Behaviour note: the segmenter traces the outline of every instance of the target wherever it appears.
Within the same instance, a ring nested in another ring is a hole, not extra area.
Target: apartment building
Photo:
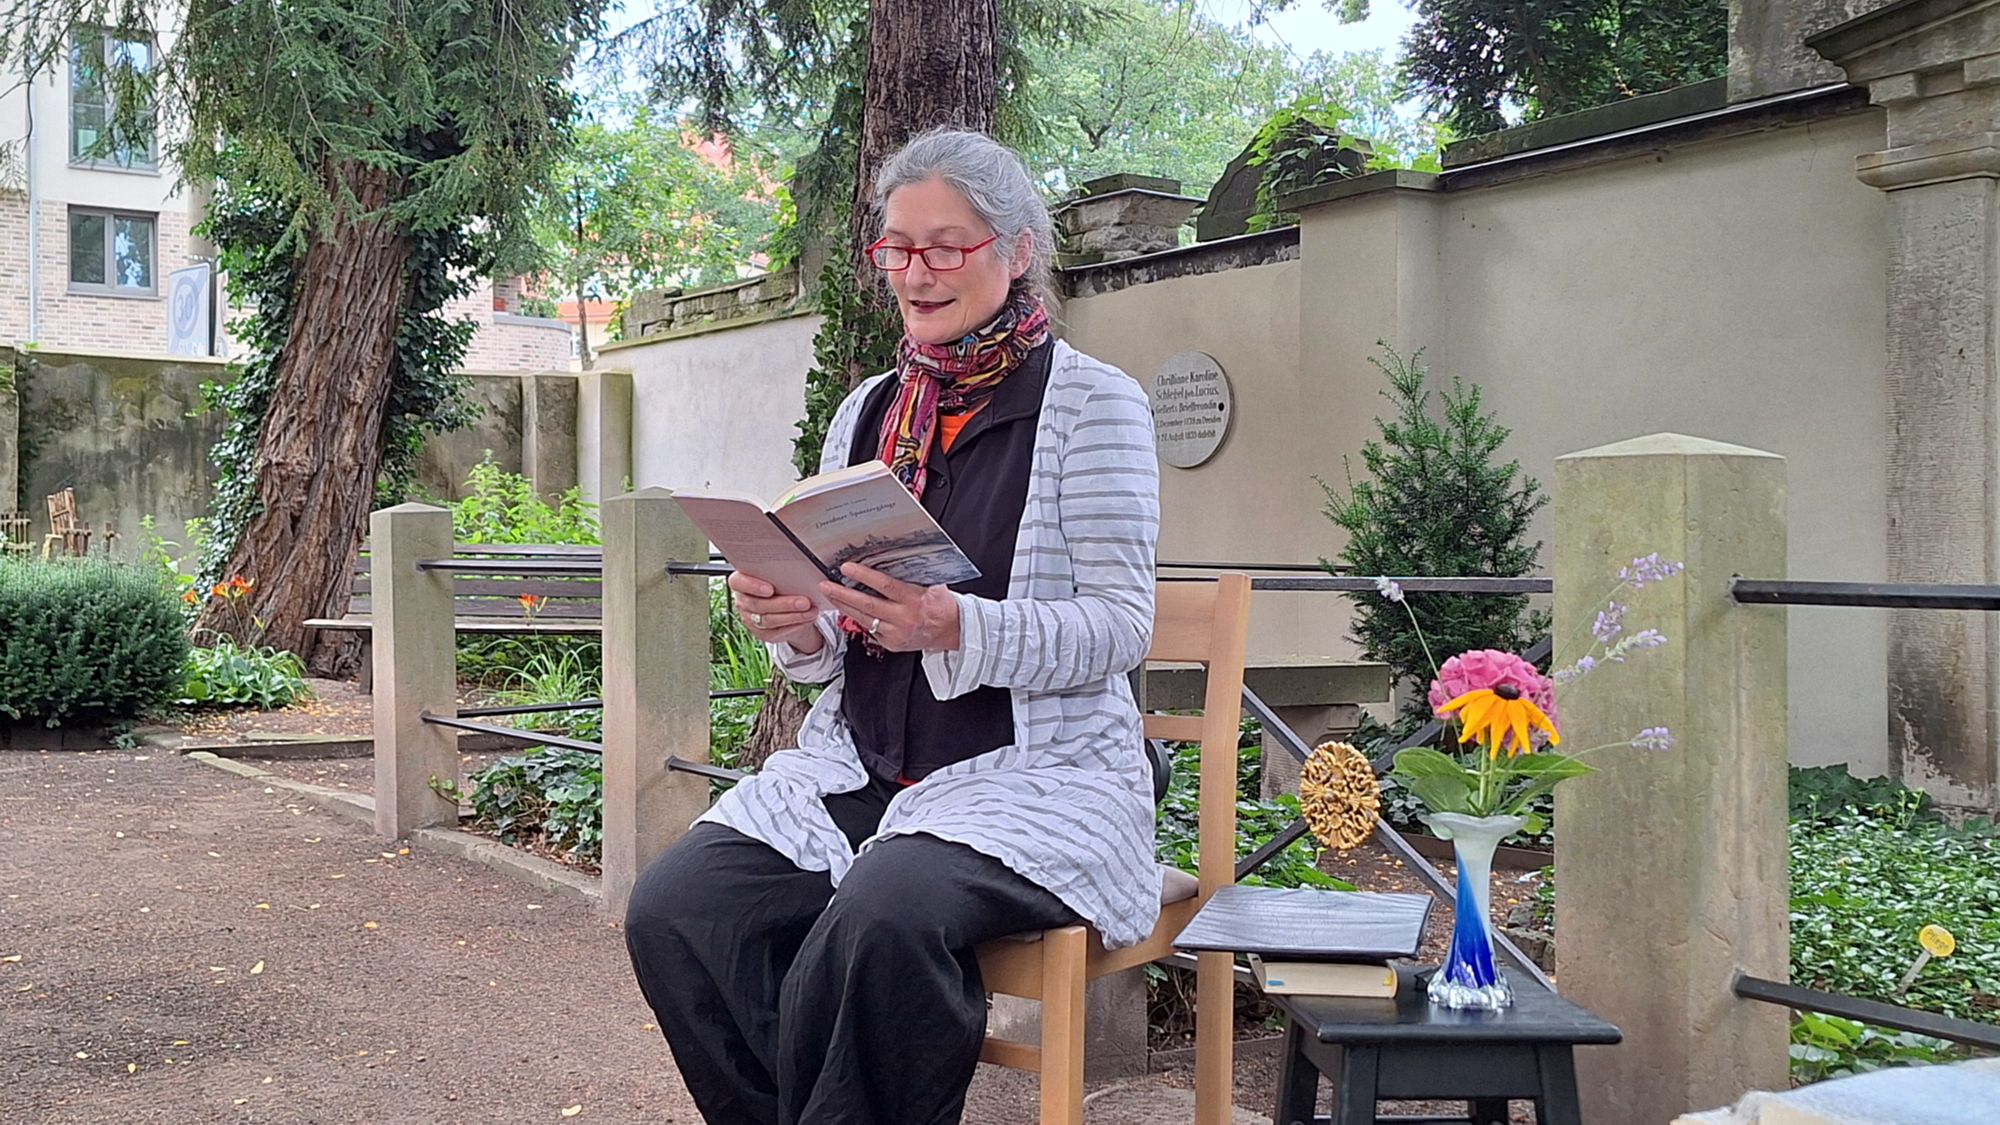
[[[183,187],[156,137],[112,138],[107,129],[114,109],[106,74],[122,60],[143,68],[154,61],[161,46],[147,37],[83,26],[72,31],[68,53],[51,72],[25,84],[0,71],[0,336],[52,350],[136,354],[226,354],[230,347],[219,323],[228,313],[214,309],[221,288],[203,283],[213,249],[192,236],[206,195],[199,187]],[[479,326],[463,364],[469,371],[564,370],[574,364],[573,330],[558,320],[519,315],[506,295],[519,287],[482,281],[467,296],[449,305],[448,314],[471,318]]]

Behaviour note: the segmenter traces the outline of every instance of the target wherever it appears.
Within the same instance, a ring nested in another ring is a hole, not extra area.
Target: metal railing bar
[[[1186,562],[1156,561],[1156,569],[1194,569],[1203,570],[1292,572],[1322,574],[1328,574],[1326,565],[1315,563],[1265,563],[1243,562]],[[1337,565],[1336,572],[1351,572],[1351,568]]]
[[[1496,578],[1492,577],[1403,577],[1394,579],[1406,593],[1429,593],[1498,596],[1516,596],[1553,593],[1553,579],[1544,577]],[[1252,589],[1266,591],[1359,593],[1376,591],[1376,578],[1326,576],[1314,578],[1252,577]],[[1171,577],[1163,581],[1179,580]]]
[[[670,771],[685,772],[707,777],[714,780],[737,782],[750,775],[744,771],[734,770],[682,758],[677,755],[670,755],[663,761],[664,768]]]
[[[1752,976],[1739,971],[1732,982],[1732,990],[1738,997],[1851,1019],[1869,1024],[1926,1035],[2000,1052],[2000,1027],[1881,1002],[1851,997]]]
[[[458,718],[490,717],[519,714],[544,713],[596,709],[602,707],[602,699],[588,698],[570,702],[471,708],[460,708],[457,713]]]
[[[1738,604],[1803,605],[1860,608],[1896,608],[2000,611],[2000,586],[1774,580],[1737,578],[1731,582],[1731,594]]]
[[[502,575],[532,577],[597,577],[603,573],[602,561],[596,559],[544,560],[518,559],[493,559],[483,560],[459,558],[417,560],[415,566],[419,571],[482,575]]]
[[[1181,968],[1191,972],[1198,968],[1198,960],[1195,954],[1176,951],[1157,958],[1154,964]],[[1248,966],[1240,964],[1234,966],[1235,979],[1238,983],[1256,986],[1258,982]]]
[[[727,577],[735,572],[735,568],[725,563],[714,562],[700,563],[690,563],[669,561],[664,568],[669,575],[686,575],[720,577]]]
[[[1241,881],[1306,834],[1309,830],[1306,820],[1298,819],[1277,833],[1268,841],[1238,863],[1234,877],[1237,882]]]
[[[1267,733],[1275,734],[1281,744],[1302,764],[1310,755],[1311,750],[1295,732],[1277,716],[1274,710],[1268,705],[1246,684],[1241,690],[1243,705],[1263,727]]]
[[[527,731],[516,728],[472,722],[424,711],[419,715],[422,722],[471,732],[502,736],[522,742],[593,753],[603,753],[604,745],[557,735]]]
[[[763,688],[751,688],[749,689],[730,689],[719,691],[712,691],[708,694],[711,699],[763,696],[767,690]]]

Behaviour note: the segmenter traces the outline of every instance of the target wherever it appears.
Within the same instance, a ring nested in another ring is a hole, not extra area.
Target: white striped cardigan
[[[1121,372],[1058,341],[1037,426],[1026,501],[1005,601],[958,594],[962,645],[958,651],[926,653],[921,663],[937,699],[951,699],[984,685],[1011,689],[1015,742],[933,773],[895,796],[866,848],[887,837],[921,833],[970,846],[1053,893],[1099,930],[1108,949],[1138,944],[1151,932],[1159,912],[1161,876],[1154,857],[1152,778],[1127,674],[1143,662],[1153,625],[1158,474],[1151,414],[1142,387]],[[760,772],[736,785],[697,821],[723,824],[770,845],[804,870],[825,870],[836,887],[855,857],[819,798],[860,788],[868,780],[840,711],[843,636],[829,613],[818,622],[827,644],[807,657],[782,644],[771,648],[779,667],[795,682],[829,682],[800,731],[800,747],[773,754]],[[824,444],[822,472],[844,465],[863,398],[886,374],[865,382],[839,407]]]

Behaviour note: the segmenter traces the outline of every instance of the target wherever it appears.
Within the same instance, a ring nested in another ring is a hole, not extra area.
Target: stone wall
[[[222,363],[178,357],[93,354],[0,348],[0,511],[23,510],[33,518],[33,536],[46,534],[46,496],[67,487],[75,488],[80,511],[100,543],[107,522],[118,532],[117,551],[127,555],[141,547],[140,521],[149,515],[163,537],[182,541],[186,520],[206,515],[215,477],[211,451],[223,428],[223,416],[203,408],[201,384],[225,377]],[[576,378],[571,374],[474,373],[468,395],[482,410],[472,427],[434,439],[420,454],[418,493],[447,501],[461,497],[469,470],[488,454],[507,471],[528,473],[548,495],[576,484]]]
[[[634,295],[623,317],[622,342],[631,343],[647,336],[707,326],[720,326],[725,322],[780,315],[797,309],[801,296],[799,272],[789,270],[691,292],[676,288],[649,291]]]

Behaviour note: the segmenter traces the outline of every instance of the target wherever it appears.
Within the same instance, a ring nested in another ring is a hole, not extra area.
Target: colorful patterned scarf
[[[928,474],[926,470],[940,415],[970,414],[986,404],[1010,372],[1049,337],[1048,316],[1044,303],[1024,286],[1016,285],[998,314],[983,327],[948,345],[928,345],[903,337],[896,371],[899,387],[884,416],[880,433],[879,457],[916,498],[922,498]],[[867,651],[879,659],[886,653],[868,634],[864,626],[843,615],[839,627],[860,639]]]
[[[966,415],[984,406],[1008,374],[1048,337],[1048,315],[1042,302],[1021,286],[1016,286],[1005,305],[987,325],[946,346],[925,344],[903,337],[896,372],[900,386],[883,419],[878,456],[918,499],[922,499],[938,415]]]

